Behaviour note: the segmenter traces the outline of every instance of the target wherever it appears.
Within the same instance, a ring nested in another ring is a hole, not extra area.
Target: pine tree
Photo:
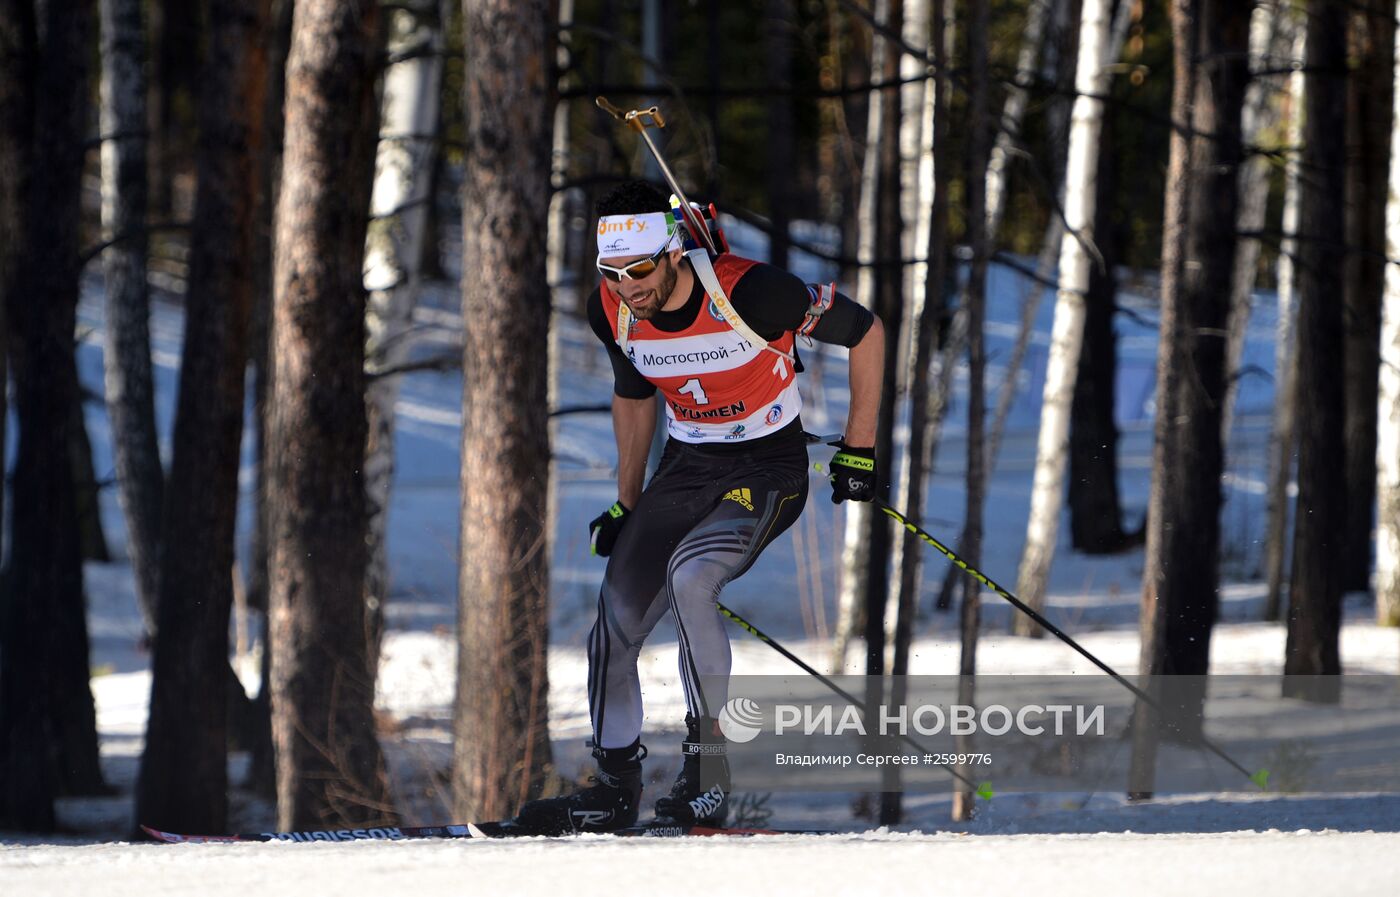
[[[548,562],[545,519],[548,495],[547,353],[550,301],[544,268],[552,101],[550,7],[546,0],[467,0],[464,4],[467,65],[466,107],[469,130],[464,199],[464,271],[462,307],[465,328],[458,640],[458,685],[454,716],[453,814],[462,818],[500,818],[539,792],[550,758],[547,717]]]
[[[1303,678],[1285,679],[1285,695],[1333,702],[1340,696],[1339,640],[1347,494],[1343,465],[1337,462],[1345,456],[1344,342],[1342,296],[1344,251],[1336,238],[1344,232],[1346,81],[1346,9],[1339,0],[1310,0],[1307,15],[1307,98],[1304,112],[1303,177],[1300,202],[1297,269],[1299,286],[1297,419],[1299,423],[1298,480],[1284,673]]]
[[[378,122],[376,95],[378,4],[372,0],[307,0],[296,3],[287,68],[286,125],[283,165],[277,213],[269,489],[277,497],[271,506],[269,595],[273,659],[273,731],[276,748],[279,825],[285,828],[393,823],[395,818],[373,714],[374,690],[365,625],[366,503],[363,474],[367,433],[364,366],[366,297],[362,270]]]
[[[137,793],[137,818],[142,823],[173,831],[222,831],[226,827],[228,715],[231,687],[228,643],[248,329],[253,293],[254,214],[265,80],[263,43],[268,1],[212,0],[208,12],[208,54],[201,79],[200,134],[195,158],[199,174],[190,244],[190,272],[181,372],[163,522],[150,710]]]

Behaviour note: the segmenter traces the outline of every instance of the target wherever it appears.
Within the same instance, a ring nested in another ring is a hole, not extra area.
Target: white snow
[[[1400,835],[1322,831],[1207,834],[1134,834],[993,836],[876,834],[716,842],[712,839],[643,842],[592,836],[570,841],[226,845],[124,845],[0,848],[0,878],[12,894],[156,897],[163,894],[258,895],[265,897],[384,895],[695,894],[698,889],[736,895],[985,895],[989,897],[1121,894],[1205,897],[1226,894],[1376,895],[1394,894],[1399,866]]]
[[[0,889],[5,895],[124,894],[420,894],[694,893],[698,889],[771,894],[1186,894],[1400,894],[1400,795],[1176,795],[1129,805],[1116,782],[1094,794],[998,794],[971,823],[952,824],[947,794],[908,794],[902,830],[860,833],[872,823],[852,815],[852,794],[777,794],[771,799],[774,826],[841,829],[841,836],[653,841],[610,839],[267,845],[155,845],[119,843],[132,832],[131,792],[142,745],[150,680],[128,565],[87,565],[94,691],[107,778],[121,790],[111,798],[60,801],[60,817],[71,834],[54,837],[0,835]],[[398,470],[389,521],[394,586],[377,704],[393,725],[383,738],[407,825],[450,821],[439,774],[449,765],[453,690],[460,376],[420,372],[406,377],[399,403]],[[572,414],[557,419],[559,509],[552,571],[551,721],[557,764],[565,775],[586,772],[588,722],[582,645],[593,614],[604,562],[587,556],[584,524],[612,499],[612,438],[606,414]],[[1224,488],[1222,611],[1211,645],[1214,673],[1279,673],[1285,633],[1281,625],[1257,622],[1264,594],[1257,574],[1264,530],[1262,489],[1272,384],[1267,377],[1244,377]],[[809,515],[724,593],[724,601],[824,671],[828,653],[811,614],[801,614],[797,557],[813,565],[826,620],[833,621],[842,516],[814,476]],[[1048,615],[1121,673],[1135,673],[1142,551],[1101,559],[1072,554],[1062,540],[1052,576]],[[1044,302],[999,462],[989,485],[984,570],[1010,585],[1023,540],[1051,309]],[[1150,461],[1155,311],[1130,296],[1123,299],[1139,317],[1120,316],[1120,486],[1129,527],[1145,513]],[[670,747],[683,717],[673,630],[663,621],[641,656],[653,789],[670,778],[677,762]],[[1008,636],[1009,608],[985,597],[979,665],[981,672],[1102,675],[1059,641]],[[611,390],[606,362],[587,327],[562,315],[561,405],[601,405]],[[1340,651],[1348,673],[1393,674],[1400,668],[1400,635],[1373,625],[1367,595],[1349,597]],[[941,538],[955,535],[962,507],[963,409],[953,408],[931,486],[925,526]],[[947,565],[930,556],[912,672],[953,674],[958,654],[955,616],[929,610]],[[844,352],[806,350],[808,428],[827,432],[845,418]],[[161,433],[169,433],[177,379],[182,318],[176,305],[160,300],[152,321]],[[997,389],[1015,332],[1022,285],[1000,267],[990,281],[989,387]],[[457,295],[445,287],[429,292],[418,315],[420,356],[437,355],[458,344]],[[81,308],[80,372],[89,388],[101,386],[101,284],[90,278]],[[793,673],[788,661],[735,630],[735,673]],[[1272,370],[1272,304],[1264,300],[1251,321],[1244,363]],[[271,824],[270,807],[236,790],[231,828],[255,831]],[[109,434],[101,407],[87,409],[99,479],[111,477]],[[124,557],[122,518],[111,489],[103,492],[104,523],[115,553]],[[238,664],[250,691],[258,686],[255,655]],[[736,227],[730,233],[741,252],[751,235]],[[238,781],[247,757],[234,755],[230,770]],[[804,275],[817,280],[820,267],[804,258]]]

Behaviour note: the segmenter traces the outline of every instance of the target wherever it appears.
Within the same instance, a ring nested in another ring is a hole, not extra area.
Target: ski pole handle
[[[718,250],[702,217],[692,206],[676,178],[647,131],[650,127],[665,128],[665,120],[657,106],[625,112],[611,103],[605,97],[599,96],[594,99],[597,106],[637,132],[656,162],[665,181],[680,203],[681,216],[697,243],[712,253],[718,254]]]

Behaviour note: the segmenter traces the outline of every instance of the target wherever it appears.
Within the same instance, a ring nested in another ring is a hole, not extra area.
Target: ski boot
[[[603,833],[635,825],[638,819],[642,784],[642,761],[647,755],[646,747],[635,741],[625,748],[606,749],[594,747],[592,753],[598,765],[596,775],[590,777],[591,785],[569,795],[532,801],[525,804],[511,823],[534,834],[551,836],[586,832]]]
[[[655,806],[657,822],[723,828],[729,813],[731,781],[725,739],[719,729],[717,720],[709,717],[697,718],[687,713],[686,719],[688,734],[682,745],[683,765],[669,795],[658,800]]]

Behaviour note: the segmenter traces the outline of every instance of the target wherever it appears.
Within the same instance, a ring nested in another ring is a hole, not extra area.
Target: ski
[[[209,843],[288,842],[298,843],[372,841],[399,841],[421,839],[497,839],[541,836],[538,832],[507,822],[483,822],[483,823],[412,827],[408,826],[323,830],[242,833],[227,835],[191,835],[166,832],[141,824],[141,829],[154,840],[165,843]],[[745,837],[779,835],[830,835],[836,832],[825,830],[752,828],[717,828],[695,825],[653,822],[599,834],[621,837],[668,838],[677,837]],[[578,833],[569,833],[557,837],[575,837]]]

